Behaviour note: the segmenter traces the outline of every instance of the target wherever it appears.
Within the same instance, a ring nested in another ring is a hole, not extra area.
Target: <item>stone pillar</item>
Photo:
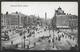
[[[45,11],[45,21],[47,25],[46,19],[47,21],[47,13]]]
[[[19,25],[21,25],[21,16],[19,16]]]

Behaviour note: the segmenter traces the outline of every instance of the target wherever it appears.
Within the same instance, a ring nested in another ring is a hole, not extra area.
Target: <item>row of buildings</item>
[[[2,14],[1,17],[1,22],[2,26],[12,27],[16,27],[23,26],[31,25],[35,24],[35,25],[39,24],[44,26],[44,25],[47,21],[47,13],[45,13],[45,19],[42,19],[33,15],[27,16],[21,13],[17,12],[10,14],[8,14],[8,11],[6,14]],[[74,28],[78,27],[78,16],[64,13],[64,11],[62,10],[63,9],[59,7],[56,11],[55,9],[55,14],[53,18],[50,20],[48,20],[53,22],[49,25],[51,25],[52,23],[53,28]]]
[[[39,17],[40,16],[36,17],[35,15],[30,15],[30,16],[22,14],[22,13],[17,12],[9,14],[8,13],[7,11],[6,14],[2,14],[1,17],[1,25],[4,26],[11,28],[9,27],[13,28],[12,27],[16,28],[17,27],[21,27],[19,26],[24,27],[30,25],[35,25],[39,24],[40,25],[44,25],[45,21],[46,20]]]

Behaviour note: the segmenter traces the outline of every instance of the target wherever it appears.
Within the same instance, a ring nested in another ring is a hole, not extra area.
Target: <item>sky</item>
[[[9,13],[16,12],[17,11],[22,13],[26,15],[33,15],[38,16],[42,18],[45,18],[45,11],[47,14],[47,18],[52,18],[54,15],[56,9],[57,11],[57,8],[61,7],[63,11],[64,9],[64,12],[70,14],[79,16],[78,15],[78,3],[76,2],[1,2],[1,13],[5,14],[8,10]]]

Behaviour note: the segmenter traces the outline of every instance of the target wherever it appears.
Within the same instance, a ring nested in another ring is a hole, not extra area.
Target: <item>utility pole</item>
[[[24,17],[23,26],[24,29],[26,25],[25,23],[26,17]],[[24,50],[25,48],[25,32],[23,32],[24,36]]]
[[[24,34],[24,50],[25,48],[25,37],[26,39],[25,35],[25,31]]]
[[[24,18],[24,23],[23,21],[24,25],[24,27],[25,29],[27,25],[28,27],[28,17],[26,15]],[[25,48],[25,40],[26,36],[25,38],[25,32],[27,31],[24,31],[24,50]],[[27,23],[26,25],[26,21],[27,19]],[[27,17],[27,18],[26,19],[26,17]]]
[[[54,43],[55,39],[54,41],[54,36],[56,29],[56,12],[55,15],[52,20],[51,25],[52,23],[53,35],[53,46],[54,48]]]

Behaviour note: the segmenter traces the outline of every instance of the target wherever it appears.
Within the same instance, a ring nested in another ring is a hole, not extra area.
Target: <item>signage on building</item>
[[[57,15],[56,18],[56,27],[59,28],[69,28],[69,23],[68,16],[66,15]]]

